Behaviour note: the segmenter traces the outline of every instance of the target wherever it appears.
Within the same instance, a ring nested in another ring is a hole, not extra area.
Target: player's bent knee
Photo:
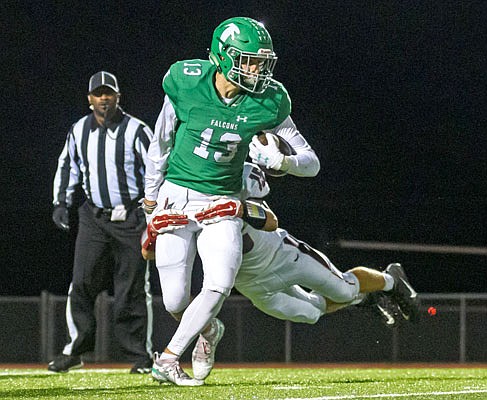
[[[178,299],[167,296],[167,298],[163,296],[163,302],[165,310],[172,315],[175,315],[182,314],[184,311],[188,306],[190,302],[189,296],[188,298]]]
[[[345,303],[350,302],[354,300],[358,294],[360,290],[360,283],[356,275],[348,271],[342,274],[343,278],[339,285],[336,286],[334,292],[327,294],[328,298],[337,303]]]

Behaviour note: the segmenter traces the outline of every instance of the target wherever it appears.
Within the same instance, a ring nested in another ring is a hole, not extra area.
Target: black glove
[[[69,215],[68,210],[65,203],[60,203],[56,205],[55,204],[54,212],[53,210],[52,218],[56,226],[60,229],[64,231],[69,231],[70,227],[69,226]]]

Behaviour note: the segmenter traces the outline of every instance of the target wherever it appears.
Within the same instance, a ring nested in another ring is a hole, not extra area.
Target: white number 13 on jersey
[[[226,132],[221,136],[220,141],[226,143],[226,147],[228,151],[226,154],[219,152],[215,152],[214,156],[215,162],[228,162],[233,159],[237,151],[238,144],[240,143],[241,139],[240,135],[233,133]],[[201,134],[202,140],[200,146],[194,148],[193,153],[205,159],[208,159],[209,155],[207,148],[210,142],[211,138],[213,134],[213,129],[207,127]]]

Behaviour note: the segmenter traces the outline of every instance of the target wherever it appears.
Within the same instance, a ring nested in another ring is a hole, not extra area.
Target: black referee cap
[[[102,86],[106,86],[112,89],[117,93],[119,93],[119,89],[118,84],[116,77],[112,74],[108,72],[104,71],[100,71],[91,76],[89,83],[89,93]]]

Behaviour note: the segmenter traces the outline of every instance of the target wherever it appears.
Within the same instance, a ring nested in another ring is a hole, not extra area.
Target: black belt
[[[114,208],[101,208],[89,202],[87,202],[93,213],[96,217],[103,215],[110,217]],[[129,205],[125,205],[126,210],[128,211],[133,210],[133,209],[138,207],[139,203],[138,199],[132,201]]]
[[[111,208],[99,208],[95,206],[94,209],[95,215],[99,216],[100,215],[105,215],[111,217],[111,214],[113,209]]]

